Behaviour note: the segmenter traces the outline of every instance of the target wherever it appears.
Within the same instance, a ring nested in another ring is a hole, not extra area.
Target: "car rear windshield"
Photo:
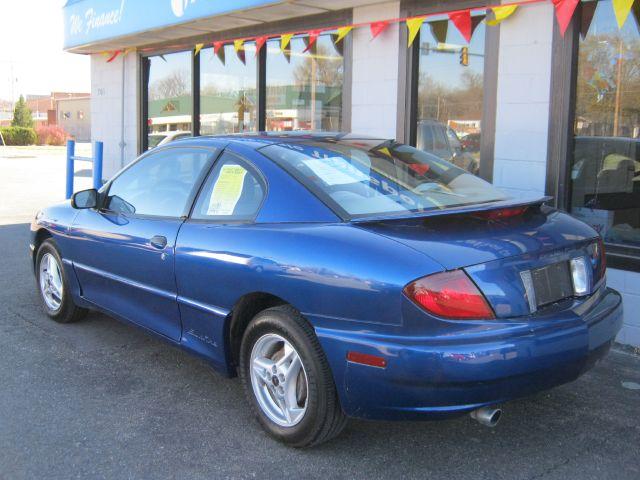
[[[385,215],[402,215],[505,200],[507,196],[492,185],[445,160],[407,145],[391,141],[353,139],[349,140],[274,144],[261,148],[260,152],[284,168],[345,219]]]

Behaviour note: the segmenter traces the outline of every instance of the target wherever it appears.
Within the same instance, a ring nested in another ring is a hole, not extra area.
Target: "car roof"
[[[338,143],[347,143],[352,144],[359,141],[363,143],[362,147],[371,146],[389,141],[392,139],[349,133],[337,132],[289,131],[287,132],[257,132],[233,134],[209,135],[177,139],[172,143],[174,146],[191,144],[204,145],[217,143],[223,141],[230,143],[241,143],[252,148],[257,149],[273,144],[284,144],[305,143],[309,142],[333,144]]]

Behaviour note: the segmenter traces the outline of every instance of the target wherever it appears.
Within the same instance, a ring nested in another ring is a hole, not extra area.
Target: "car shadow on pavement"
[[[82,323],[63,325],[50,321],[42,311],[28,256],[28,225],[0,225],[0,243],[4,257],[0,267],[0,414],[0,462],[7,478],[38,477],[173,478],[441,478],[639,478],[637,452],[640,447],[639,392],[621,388],[622,380],[640,382],[640,361],[634,356],[614,351],[590,372],[571,384],[506,405],[501,423],[495,429],[484,427],[467,417],[431,422],[372,422],[352,420],[339,438],[315,448],[304,450],[290,449],[269,438],[253,418],[238,379],[228,379],[214,372],[206,363],[136,328],[99,313],[90,313]]]

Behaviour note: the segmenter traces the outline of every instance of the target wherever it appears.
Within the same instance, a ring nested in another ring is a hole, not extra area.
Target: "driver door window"
[[[191,148],[170,148],[146,156],[134,164],[114,179],[109,189],[104,208],[118,214],[169,217],[181,217],[187,213],[189,200],[196,184],[213,153],[211,150]]]

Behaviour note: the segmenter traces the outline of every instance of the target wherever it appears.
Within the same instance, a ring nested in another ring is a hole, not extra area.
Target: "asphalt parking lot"
[[[0,154],[0,367],[0,479],[27,479],[112,478],[116,479],[309,478],[586,479],[640,479],[640,357],[621,350],[612,351],[600,365],[573,383],[505,406],[504,418],[496,429],[484,428],[467,417],[430,423],[379,423],[351,421],[342,437],[312,450],[294,450],[271,441],[251,416],[238,380],[220,377],[202,361],[109,317],[95,313],[79,324],[60,325],[48,320],[42,311],[27,256],[29,208],[44,198],[28,189],[46,182],[36,160],[22,164]],[[9,179],[32,178],[19,189],[8,185]]]

